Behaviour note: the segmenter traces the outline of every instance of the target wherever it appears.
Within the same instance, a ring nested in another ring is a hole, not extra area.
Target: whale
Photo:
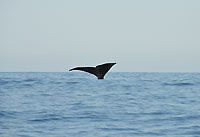
[[[87,72],[94,75],[99,79],[104,79],[104,77],[106,74],[111,68],[111,67],[115,65],[117,63],[103,63],[105,64],[98,65],[95,67],[76,67],[69,70],[70,71],[77,70]]]

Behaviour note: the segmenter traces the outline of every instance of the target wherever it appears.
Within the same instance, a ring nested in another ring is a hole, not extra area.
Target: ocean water
[[[104,80],[98,80],[95,76],[82,72],[64,72],[62,73],[0,73],[0,136],[3,137],[130,137],[157,136],[168,137],[178,136],[195,137],[200,136],[200,73],[136,73],[114,72],[110,72],[106,75]]]

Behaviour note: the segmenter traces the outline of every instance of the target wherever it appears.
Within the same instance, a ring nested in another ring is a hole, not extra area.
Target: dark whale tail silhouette
[[[109,71],[112,66],[116,64],[117,63],[106,63],[104,64],[98,65],[95,67],[76,67],[69,70],[69,71],[76,70],[84,71],[90,73],[94,75],[99,79],[104,79],[105,74]]]

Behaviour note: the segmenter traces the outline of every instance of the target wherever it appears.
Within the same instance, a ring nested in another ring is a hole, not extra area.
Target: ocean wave
[[[18,113],[17,112],[11,111],[0,111],[0,118],[11,118],[16,117],[14,116]]]
[[[49,81],[49,84],[56,84],[54,85],[62,84],[64,82],[56,81]]]
[[[54,121],[61,120],[63,118],[54,117],[52,118],[46,118],[36,119],[28,120],[31,122],[43,122]]]
[[[76,84],[80,82],[70,81],[72,82],[65,82],[68,84]]]
[[[31,78],[27,78],[29,79],[25,79],[21,81],[22,83],[35,84],[43,84],[45,82],[40,80],[41,79]]]
[[[99,128],[100,130],[107,131],[134,131],[138,129],[134,128],[127,128],[129,127],[123,128],[118,127],[120,128],[115,127],[117,128],[110,128],[106,127],[108,128]]]
[[[15,79],[10,79],[2,78],[4,79],[0,79],[0,85],[5,86],[14,87],[18,86],[23,87],[32,87],[33,85],[44,84],[44,81],[42,81],[39,79],[31,78],[25,79],[13,78]]]
[[[32,87],[34,85],[32,84],[24,84],[21,86],[26,87]]]
[[[179,83],[165,83],[162,85],[167,86],[190,86],[195,85],[193,83],[181,82]]]
[[[29,78],[22,81],[27,82],[39,81],[37,79],[33,78]]]
[[[14,84],[17,84],[21,82],[22,81],[16,80],[8,80],[0,79],[0,85]]]
[[[0,79],[0,85],[5,85],[9,83],[9,81],[7,81]]]

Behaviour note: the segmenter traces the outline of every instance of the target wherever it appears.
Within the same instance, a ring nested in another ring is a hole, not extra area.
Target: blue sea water
[[[98,80],[95,76],[82,72],[65,72],[61,73],[0,73],[0,136],[3,137],[128,137],[159,136],[166,137],[181,136],[194,137],[200,136],[200,73],[142,73],[110,72],[106,75],[104,80]]]

